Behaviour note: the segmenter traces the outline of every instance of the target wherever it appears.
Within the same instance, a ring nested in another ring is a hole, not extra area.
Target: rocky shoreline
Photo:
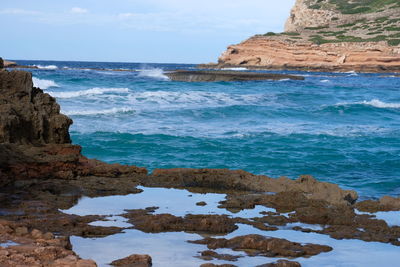
[[[67,214],[61,211],[75,206],[82,197],[94,197],[135,194],[141,195],[143,188],[172,188],[185,189],[193,192],[226,194],[225,200],[219,202],[219,209],[236,212],[253,209],[257,206],[276,209],[275,212],[264,212],[261,216],[253,218],[237,217],[215,214],[187,214],[183,216],[155,213],[157,206],[125,211],[122,216],[133,224],[130,228],[149,233],[180,232],[206,234],[224,234],[233,232],[240,225],[247,225],[262,231],[263,235],[244,235],[233,238],[205,238],[194,242],[208,247],[199,256],[206,260],[212,258],[233,258],[216,252],[217,248],[244,251],[267,258],[280,256],[289,259],[264,266],[300,266],[296,259],[329,252],[331,247],[318,244],[300,244],[289,240],[269,237],[269,233],[276,231],[281,227],[299,223],[293,230],[327,235],[335,239],[353,239],[386,243],[400,247],[400,227],[391,225],[371,214],[365,214],[360,212],[400,211],[400,199],[387,196],[377,200],[358,201],[357,192],[342,189],[337,185],[318,181],[310,176],[302,176],[295,181],[284,177],[276,179],[239,170],[213,169],[158,169],[149,174],[145,168],[106,163],[83,157],[80,146],[71,144],[69,130],[72,120],[60,113],[60,108],[55,99],[38,88],[33,87],[31,74],[23,71],[9,71],[2,69],[0,76],[0,265],[9,266],[21,265],[40,266],[95,266],[96,262],[81,259],[71,249],[70,236],[93,237],[104,237],[125,231],[125,227],[93,226],[92,222],[106,219],[103,215],[82,216]],[[126,266],[135,262],[141,266],[151,266],[151,258],[146,255],[133,255],[112,263],[116,266]],[[304,224],[325,225],[320,229],[308,229]],[[197,204],[207,207],[205,202]],[[216,266],[205,262],[205,266]]]
[[[352,71],[370,73],[400,72],[400,37],[399,33],[400,25],[400,5],[393,3],[377,3],[373,0],[366,3],[359,2],[352,4],[345,1],[321,0],[297,0],[286,23],[284,32],[280,33],[271,32],[261,35],[256,35],[238,44],[229,46],[225,52],[220,56],[217,63],[201,64],[198,68],[215,69],[239,67],[243,68],[265,70],[289,70],[339,72],[345,72]],[[378,10],[376,6],[382,7]]]

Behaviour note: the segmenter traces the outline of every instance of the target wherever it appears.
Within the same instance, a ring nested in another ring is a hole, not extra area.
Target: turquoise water
[[[192,69],[193,65],[68,62],[18,61],[22,65],[40,65],[42,69],[32,71],[36,85],[57,98],[63,112],[73,118],[74,124],[71,128],[73,142],[82,145],[85,156],[106,161],[138,165],[149,169],[178,167],[243,169],[256,174],[263,174],[274,177],[285,176],[296,178],[302,174],[310,174],[321,180],[332,182],[356,190],[366,197],[377,197],[384,194],[400,195],[400,78],[389,75],[375,74],[289,72],[305,76],[305,81],[276,81],[193,83],[173,82],[166,79],[162,71],[177,69]],[[106,70],[76,69],[77,68],[130,69],[135,72],[118,72]]]

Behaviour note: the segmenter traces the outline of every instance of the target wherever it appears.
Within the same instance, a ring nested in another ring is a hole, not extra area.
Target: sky
[[[0,33],[1,37],[0,48],[0,56],[7,59],[58,60],[85,61],[175,63],[204,63],[215,62],[228,45],[238,43],[254,35],[269,32],[281,32],[295,0],[124,0],[0,0]]]

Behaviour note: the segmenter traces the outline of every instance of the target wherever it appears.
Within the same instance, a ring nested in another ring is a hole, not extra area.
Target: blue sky
[[[0,9],[0,33],[3,40],[0,44],[0,56],[10,59],[82,60],[91,61],[142,62],[186,63],[207,63],[216,60],[228,45],[237,43],[255,34],[272,31],[281,32],[295,0],[198,0],[79,0],[1,0]]]

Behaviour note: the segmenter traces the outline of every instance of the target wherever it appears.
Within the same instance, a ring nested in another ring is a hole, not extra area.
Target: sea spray
[[[169,80],[169,79],[164,73],[163,69],[159,68],[148,68],[150,69],[145,69],[139,70],[138,77],[146,77],[161,80]]]
[[[55,82],[56,81],[50,80],[41,79],[34,77],[32,78],[34,86],[39,88],[43,90],[45,90],[49,88],[58,87],[60,86]]]

